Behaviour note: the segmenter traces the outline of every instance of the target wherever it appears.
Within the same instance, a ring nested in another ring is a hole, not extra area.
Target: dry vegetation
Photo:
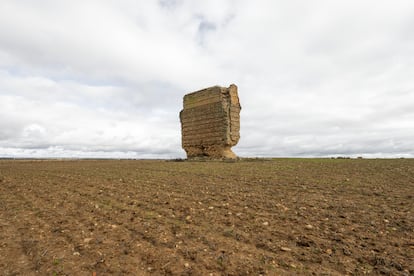
[[[186,162],[105,160],[97,161],[22,161],[0,160],[0,270],[3,275],[93,275],[151,274],[196,275],[270,275],[303,274],[325,275],[364,274],[414,275],[414,159],[386,160],[275,159],[271,160],[248,160],[236,162]]]

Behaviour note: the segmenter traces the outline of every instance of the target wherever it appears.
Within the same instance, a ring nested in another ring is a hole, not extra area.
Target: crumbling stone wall
[[[232,84],[227,88],[225,87],[215,86],[184,95],[183,105],[183,109],[180,113],[180,117],[182,132],[182,147],[186,152],[189,159],[198,157],[217,158],[229,158],[233,159],[237,157],[230,148],[238,143],[240,136],[240,112],[241,108],[237,91],[237,86]]]

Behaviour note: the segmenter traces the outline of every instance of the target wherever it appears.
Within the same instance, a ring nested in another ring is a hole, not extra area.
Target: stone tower
[[[183,109],[180,113],[180,117],[182,133],[182,146],[187,154],[187,158],[213,158],[211,159],[226,158],[234,159],[237,157],[230,148],[238,143],[240,136],[240,112],[241,108],[237,91],[237,85],[231,84],[228,88],[217,86],[207,88],[185,95],[183,102]]]

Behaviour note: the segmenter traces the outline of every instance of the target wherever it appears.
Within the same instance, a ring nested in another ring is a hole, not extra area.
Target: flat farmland
[[[251,159],[234,162],[180,162],[155,160],[0,160],[0,275],[261,275],[359,275],[363,274],[414,275],[414,159],[373,160],[363,159]]]

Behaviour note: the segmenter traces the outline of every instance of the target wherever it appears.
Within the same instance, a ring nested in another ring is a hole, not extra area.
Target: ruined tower
[[[238,143],[240,136],[240,113],[241,107],[239,101],[236,85],[231,84],[228,88],[217,86],[207,88],[185,95],[183,102],[183,109],[180,113],[180,117],[182,133],[182,147],[186,151],[188,159],[202,157],[217,159],[215,158],[229,158],[233,159],[237,157],[230,148]]]

